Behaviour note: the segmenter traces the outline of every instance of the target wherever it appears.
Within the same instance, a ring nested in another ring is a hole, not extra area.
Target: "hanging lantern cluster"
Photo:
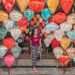
[[[44,37],[44,42],[47,48],[48,46],[49,48],[50,44],[53,50],[54,55],[59,62],[60,63],[63,65],[67,65],[72,59],[75,63],[75,53],[74,55],[75,49],[73,45],[75,45],[75,18],[74,7],[73,7],[75,2],[73,1],[75,0],[0,0],[0,7],[1,5],[0,12],[0,40],[2,43],[0,45],[0,58],[4,58],[5,65],[8,67],[10,67],[14,64],[15,60],[20,54],[22,49],[25,45],[25,40],[24,40],[26,36],[24,35],[27,34],[31,34],[33,28],[38,27],[45,38]],[[10,35],[7,34],[9,33]]]

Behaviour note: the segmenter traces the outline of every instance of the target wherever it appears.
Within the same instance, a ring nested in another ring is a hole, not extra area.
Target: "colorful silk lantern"
[[[31,9],[35,12],[39,12],[44,8],[45,4],[45,0],[29,0],[29,8]]]
[[[7,31],[5,27],[3,26],[1,26],[0,29],[0,40],[5,39],[3,38],[7,35]]]
[[[19,11],[15,10],[14,10],[10,12],[9,15],[10,19],[14,21],[17,21],[23,17],[23,16]]]
[[[61,47],[57,47],[53,49],[53,52],[56,59],[59,59],[63,54],[63,49]]]
[[[61,29],[59,29],[55,31],[54,34],[55,38],[60,41],[65,34],[64,33]]]
[[[53,16],[51,20],[53,20],[51,21],[56,23],[59,24],[65,21],[67,18],[66,14],[62,12],[58,12],[54,15]]]
[[[28,20],[24,17],[22,17],[22,18],[18,20],[17,24],[19,29],[22,31],[26,32],[28,24]]]
[[[15,4],[15,0],[2,0],[3,5],[6,11],[9,12],[11,11]]]
[[[68,55],[71,59],[75,58],[75,48],[70,47],[70,49],[69,47],[66,51]]]
[[[45,37],[47,38],[44,39],[45,46],[48,47],[50,47],[48,46],[52,43],[51,42],[54,38],[54,36],[53,35],[49,35]]]
[[[14,29],[13,27],[10,31],[12,37],[16,40],[20,37],[21,33],[21,32],[16,26]]]
[[[49,23],[44,27],[48,30],[51,31],[55,31],[59,29],[59,27],[56,23],[52,22],[50,23]]]
[[[0,22],[4,22],[3,21],[8,19],[8,15],[5,11],[1,10],[0,11]]]
[[[3,24],[8,31],[9,31],[13,28],[15,27],[15,22],[9,19],[4,21],[3,20]]]
[[[25,11],[24,10],[24,15],[29,21],[33,18],[34,14],[34,12],[32,10],[28,9]]]
[[[65,34],[72,40],[75,40],[75,31],[70,31]]]
[[[47,0],[47,3],[48,7],[52,13],[56,13],[55,12],[59,4],[59,0]]]
[[[52,48],[55,48],[60,46],[60,42],[58,40],[54,39],[53,39],[51,43]]]
[[[70,24],[75,24],[75,13],[73,13],[67,16],[67,22]]]
[[[21,48],[17,46],[15,47],[14,47],[11,49],[12,53],[15,58],[18,58],[21,52]]]
[[[69,56],[65,55],[62,55],[58,60],[61,65],[63,66],[67,66],[69,64],[70,60]]]
[[[7,67],[10,68],[12,67],[15,61],[15,57],[13,55],[9,54],[4,57],[4,62]]]
[[[72,28],[72,24],[68,23],[69,22],[65,22],[61,24],[60,25],[60,29],[65,32],[67,32],[71,30]]]
[[[60,40],[60,44],[63,49],[67,49],[70,45],[71,44],[71,40],[69,38],[65,37],[64,37]]]
[[[3,58],[7,52],[7,48],[5,46],[1,45],[0,46],[0,58]]]
[[[69,13],[71,9],[74,2],[74,0],[60,0],[60,4],[64,12],[67,14]]]
[[[52,15],[51,14],[51,10],[50,12],[48,8],[46,8],[41,11],[41,16],[44,20],[48,20]]]
[[[19,1],[21,0],[16,0],[18,6],[21,12],[24,12],[28,5],[29,1],[30,0],[23,0]]]
[[[9,37],[8,37],[4,39],[3,40],[3,45],[7,47],[9,49],[15,46],[15,40],[13,38]]]

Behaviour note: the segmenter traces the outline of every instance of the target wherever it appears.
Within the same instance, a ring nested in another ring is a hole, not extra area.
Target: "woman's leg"
[[[32,46],[32,66],[35,67],[36,67],[37,59],[37,50],[35,46]]]

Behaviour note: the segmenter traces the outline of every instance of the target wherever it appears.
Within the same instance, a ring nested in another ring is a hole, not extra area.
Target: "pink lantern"
[[[15,4],[15,0],[2,0],[3,4],[4,7],[7,12],[10,12]]]
[[[5,65],[9,68],[11,68],[13,65],[15,61],[14,55],[13,57],[11,54],[7,54],[9,55],[5,56],[4,61]]]

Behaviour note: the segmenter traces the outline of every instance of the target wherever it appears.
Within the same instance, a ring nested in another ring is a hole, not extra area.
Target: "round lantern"
[[[47,0],[47,4],[49,9],[52,13],[56,13],[55,12],[59,4],[59,0]]]
[[[52,15],[51,14],[51,10],[50,12],[48,8],[46,8],[41,11],[41,16],[44,20],[48,20]]]
[[[58,12],[54,15],[53,16],[51,20],[53,20],[51,21],[56,23],[59,24],[65,21],[67,18],[66,14],[62,12]]]
[[[59,63],[63,66],[67,66],[69,64],[70,60],[69,56],[65,55],[61,55],[63,56],[60,56],[59,60],[58,58]]]
[[[45,4],[45,0],[29,0],[29,8],[31,9],[35,12],[39,12],[44,8]]]
[[[7,67],[10,68],[12,67],[15,61],[15,57],[10,54],[6,55],[4,58],[4,62]]]
[[[60,40],[60,44],[63,49],[67,49],[70,45],[71,44],[71,40],[69,38],[65,37],[64,37]]]
[[[11,48],[15,46],[15,40],[13,38],[9,37],[8,37],[4,39],[3,40],[3,45],[10,49]]]
[[[74,0],[60,0],[60,4],[64,12],[67,14],[69,13],[71,9],[74,2]]]
[[[54,34],[55,38],[60,41],[65,34],[64,33],[61,29],[59,29],[55,31]]]
[[[58,40],[54,39],[53,39],[51,43],[52,48],[55,48],[60,46],[60,42]]]
[[[3,5],[6,11],[9,12],[11,11],[15,4],[15,0],[2,0]]]
[[[24,12],[24,16],[30,21],[33,17],[34,16],[34,12],[31,10],[29,9]]]
[[[61,47],[57,47],[53,49],[54,56],[58,59],[63,55],[63,49]]]
[[[20,37],[21,33],[21,31],[16,27],[10,30],[10,32],[12,37],[16,40]]]
[[[5,11],[1,10],[0,11],[0,22],[4,22],[3,21],[8,19],[8,15]]]
[[[5,46],[1,45],[0,46],[0,58],[3,58],[7,52],[7,48]]]
[[[9,16],[11,20],[16,21],[17,21],[23,17],[23,16],[19,11],[15,10],[14,10],[10,12]]]
[[[15,58],[18,58],[21,52],[21,48],[17,46],[15,47],[14,47],[11,49],[12,53]]]
[[[19,19],[17,23],[18,27],[21,31],[25,31],[26,32],[28,24],[28,20],[24,17],[20,18],[22,19]]]
[[[70,31],[65,34],[72,40],[75,40],[75,31]]]
[[[72,28],[72,24],[68,23],[69,22],[65,22],[61,24],[60,25],[60,29],[65,32],[67,32],[71,30]]]
[[[15,27],[15,22],[11,20],[5,20],[3,23],[3,24],[8,31],[9,31],[13,28]]]
[[[1,26],[0,29],[0,40],[5,39],[3,38],[7,35],[7,31],[5,27]]]
[[[29,1],[30,0],[16,0],[18,6],[21,12],[24,12],[28,5]]]

